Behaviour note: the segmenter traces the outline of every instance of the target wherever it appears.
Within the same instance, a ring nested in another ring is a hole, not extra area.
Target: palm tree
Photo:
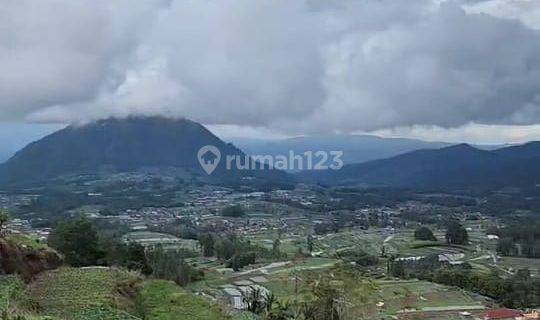
[[[260,314],[264,312],[266,308],[265,305],[264,298],[261,292],[261,288],[251,287],[250,288],[247,293],[243,298],[243,300],[247,307],[246,309],[251,312],[255,314]]]

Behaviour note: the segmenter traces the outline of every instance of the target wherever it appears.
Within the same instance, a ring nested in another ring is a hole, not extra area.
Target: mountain
[[[0,163],[2,163],[9,159],[12,154],[13,153],[8,150],[0,150]]]
[[[5,162],[19,150],[29,143],[37,140],[53,132],[63,128],[65,126],[50,124],[36,124],[14,123],[0,123],[0,135],[3,139],[0,139],[0,163]]]
[[[491,188],[516,187],[534,187],[540,183],[540,142],[532,142],[527,144],[494,150],[480,150],[467,144],[463,144],[437,149],[415,151],[387,159],[371,161],[361,164],[346,165],[340,171],[331,171],[304,173],[299,176],[307,181],[337,184],[351,184],[377,186],[407,187],[429,189]]]
[[[446,146],[451,144],[439,142],[427,142],[413,139],[397,138],[383,138],[371,135],[320,135],[314,136],[297,137],[279,140],[266,140],[239,138],[232,138],[231,141],[248,154],[253,155],[288,155],[291,149],[296,154],[302,154],[307,151],[323,151],[327,152],[332,151],[343,151],[343,159],[345,164],[359,163],[379,159],[387,158],[411,151],[421,149],[431,149]]]
[[[440,142],[429,142],[415,139],[399,138],[384,138],[372,135],[318,135],[275,140],[270,140],[243,138],[231,138],[229,140],[248,154],[253,155],[288,155],[291,149],[296,154],[302,154],[307,151],[323,151],[327,152],[332,151],[343,151],[343,159],[345,164],[363,163],[368,161],[388,158],[412,151],[423,149],[435,149],[453,145],[452,143]],[[481,149],[496,149],[501,146],[495,145],[482,145],[477,147]]]
[[[282,179],[286,174],[275,170],[259,170],[241,171],[234,167],[228,171],[224,160],[228,155],[243,157],[243,152],[231,144],[225,143],[200,124],[186,119],[170,119],[158,117],[136,117],[123,119],[108,119],[80,126],[69,126],[28,145],[16,154],[0,167],[0,184],[21,184],[41,182],[64,176],[83,175],[107,172],[130,172],[149,169],[160,169],[175,170],[209,179],[218,180],[236,179],[251,176],[267,179]],[[221,153],[221,160],[213,173],[209,176],[204,172],[199,162],[198,153],[199,149],[207,145],[215,146]]]

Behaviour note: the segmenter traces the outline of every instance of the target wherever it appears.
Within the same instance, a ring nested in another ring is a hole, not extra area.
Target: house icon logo
[[[216,169],[221,159],[221,154],[220,150],[216,147],[212,145],[206,145],[199,149],[197,156],[200,164],[203,170],[209,175]]]

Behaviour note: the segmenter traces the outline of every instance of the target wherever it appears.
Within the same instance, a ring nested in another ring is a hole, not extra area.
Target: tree
[[[123,265],[130,270],[137,270],[142,272],[143,274],[148,275],[152,274],[152,269],[150,265],[146,256],[145,249],[143,246],[135,242],[131,242],[124,247],[126,247],[124,261]]]
[[[497,246],[497,252],[504,256],[510,256],[514,254],[517,250],[516,251],[516,246],[512,238],[506,237],[499,240]]]
[[[60,222],[53,230],[50,235],[48,242],[50,246],[56,249],[64,255],[66,263],[76,267],[98,265],[105,256],[105,252],[99,246],[98,234],[88,219],[82,218],[74,219]]]
[[[275,239],[273,243],[272,252],[274,257],[278,258],[281,257],[281,253],[280,249],[281,245],[281,241],[279,239]]]
[[[417,229],[416,229],[414,233],[414,237],[416,240],[429,241],[437,241],[437,239],[429,228],[425,227],[421,227]]]
[[[316,318],[314,319],[327,320],[340,320],[338,300],[339,302],[342,297],[339,291],[334,287],[333,287],[328,279],[322,279],[321,281],[316,283],[313,287],[313,293],[316,299],[315,299],[314,303],[316,306],[316,312],[315,310]]]
[[[251,287],[243,298],[243,300],[246,305],[246,309],[251,312],[258,315],[263,313],[266,309],[265,298],[260,288]]]
[[[406,275],[405,268],[403,262],[404,261],[399,261],[393,260],[389,266],[390,272],[394,277],[404,278]]]
[[[157,278],[169,280],[176,282],[179,286],[184,286],[192,282],[200,280],[204,277],[203,273],[195,267],[190,264],[186,261],[186,252],[181,250],[165,250],[161,245],[157,245],[153,250],[149,252],[148,257],[152,270],[152,275]]]
[[[229,260],[234,254],[236,250],[235,245],[236,240],[234,237],[226,236],[228,237],[223,237],[218,239],[215,241],[214,250],[217,257],[219,260],[224,261]]]
[[[238,205],[236,205],[232,206],[226,207],[221,210],[221,215],[227,217],[241,217],[245,215],[245,212],[242,206]]]
[[[251,252],[246,252],[248,253],[240,253],[236,254],[231,258],[227,264],[230,267],[235,271],[238,271],[244,267],[248,265],[253,264],[256,262],[256,257],[255,253]]]
[[[521,280],[524,281],[529,281],[531,278],[531,273],[529,269],[527,268],[522,268],[517,271],[515,275],[515,279]]]
[[[344,261],[349,262],[353,262],[359,266],[368,266],[377,265],[379,261],[378,257],[370,255],[361,249],[359,248],[353,248],[349,249],[343,250],[336,255]]]
[[[377,212],[373,211],[372,211],[370,212],[369,213],[369,219],[368,217],[369,224],[370,226],[374,226],[374,227],[378,226],[379,222],[379,216]]]
[[[447,227],[446,238],[448,244],[452,244],[461,245],[466,244],[468,241],[468,234],[466,229],[458,222],[454,220],[453,220],[448,223]]]
[[[202,252],[205,257],[210,257],[214,255],[215,253],[215,248],[214,250],[215,244],[215,240],[213,236],[214,235],[207,233],[209,234],[204,234],[199,237],[199,243],[202,249]]]
[[[6,224],[9,220],[9,215],[7,211],[0,209],[0,234],[3,235],[4,235],[4,228]]]
[[[313,237],[311,233],[309,235],[308,233],[307,240],[307,248],[308,252],[312,253],[313,252],[314,244]]]

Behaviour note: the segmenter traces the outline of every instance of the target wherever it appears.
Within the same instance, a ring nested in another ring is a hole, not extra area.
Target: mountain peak
[[[232,145],[225,143],[200,124],[183,118],[175,119],[160,117],[129,117],[127,118],[110,118],[78,126],[74,125],[56,132],[24,148],[0,167],[0,182],[9,184],[16,183],[31,183],[35,181],[46,181],[53,178],[101,172],[135,172],[141,170],[160,168],[172,168],[184,175],[193,176],[206,176],[199,163],[198,152],[203,146],[210,145],[215,146],[224,158],[228,155],[244,155],[241,151]],[[225,161],[221,161],[210,179],[225,176],[233,179],[248,173],[225,169]],[[275,175],[282,174],[274,170]]]
[[[126,117],[111,117],[97,120],[80,124],[74,124],[68,127],[75,128],[83,128],[95,126],[119,125],[136,124],[144,124],[148,125],[155,124],[178,124],[176,125],[187,124],[196,125],[200,126],[200,124],[185,118],[173,118],[161,116],[128,116]]]
[[[454,145],[442,148],[442,149],[451,150],[473,150],[480,151],[480,150],[467,143],[460,143]]]

